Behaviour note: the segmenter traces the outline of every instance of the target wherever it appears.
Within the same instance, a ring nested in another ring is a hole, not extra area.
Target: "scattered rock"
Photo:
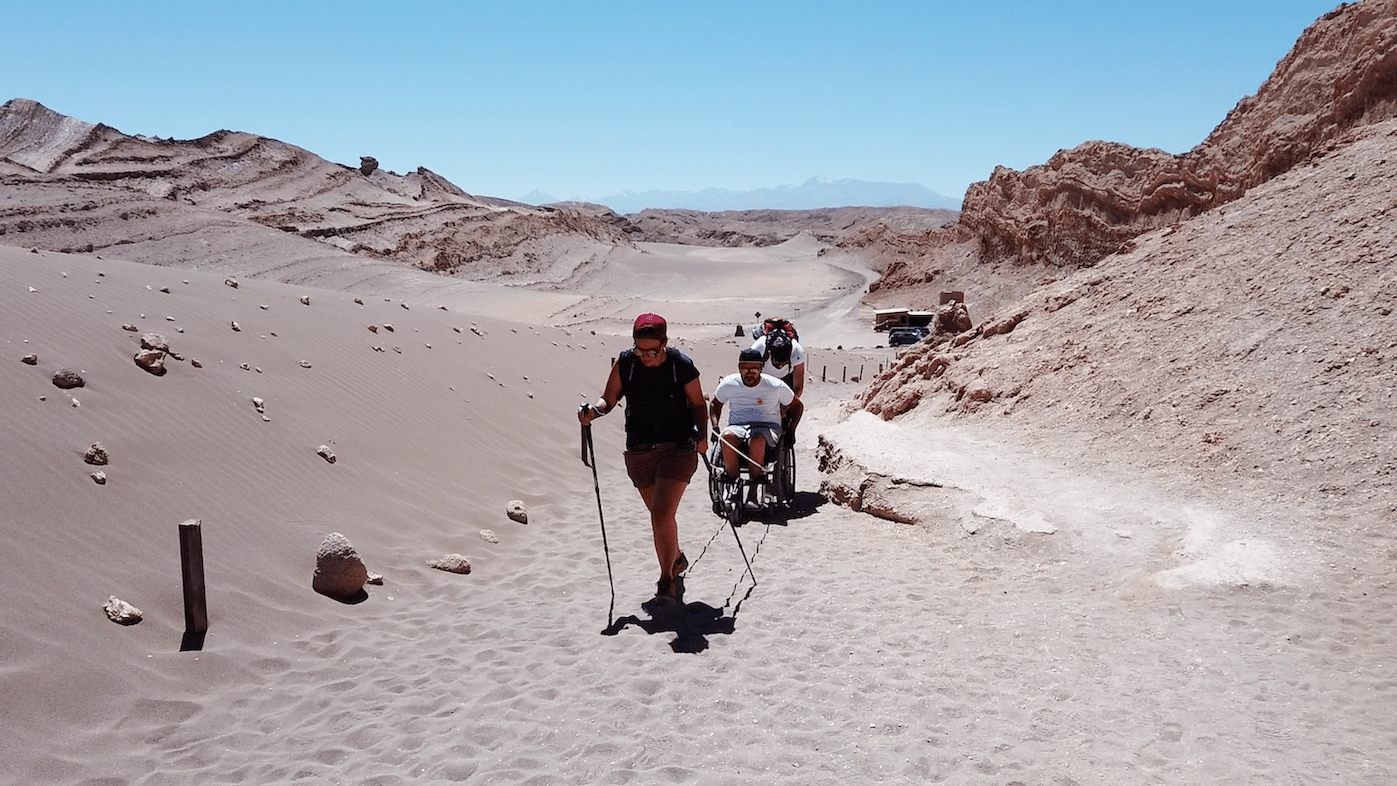
[[[263,399],[259,397],[253,397],[252,402],[257,412],[264,412],[265,403]]]
[[[303,305],[310,306],[310,297],[307,295],[300,297],[300,301]]]
[[[362,156],[359,170],[363,176],[369,176],[378,169],[379,163],[377,159],[371,156]]]
[[[84,461],[91,465],[103,466],[109,464],[109,455],[101,443],[93,443],[87,450],[84,455]]]
[[[361,298],[355,297],[353,300],[353,302],[362,306],[363,302]]]
[[[232,321],[231,326],[232,330],[236,332],[240,332],[241,328],[236,321]]]
[[[384,322],[383,327],[384,329],[390,332],[394,332],[394,328],[392,324]]]
[[[368,328],[371,332],[376,333],[378,332],[378,327],[375,325],[370,324],[372,325],[368,325]]]
[[[231,277],[224,280],[225,285],[236,289],[239,285],[237,281]]]
[[[333,464],[337,461],[337,457],[329,447],[325,445],[321,445],[317,450],[317,454],[324,458],[328,463]]]
[[[980,403],[986,403],[990,401],[995,397],[993,391],[984,381],[978,380],[967,386],[965,393],[966,398],[973,402]]]
[[[169,352],[170,348],[169,342],[163,335],[156,333],[144,333],[140,340],[140,345],[143,349],[154,350],[165,352]]]
[[[135,354],[134,359],[136,364],[151,374],[158,376],[163,376],[166,372],[164,365],[166,353],[161,351],[148,349],[144,349]]]
[[[366,583],[380,586],[384,584],[384,577],[380,574],[369,571]]]
[[[935,326],[938,333],[958,334],[970,330],[973,326],[968,310],[964,303],[953,299],[941,305],[937,310]]]
[[[306,368],[308,369],[312,367],[311,363],[305,360],[300,360],[299,364],[302,368]]]
[[[70,369],[64,368],[55,373],[52,379],[52,383],[57,387],[61,389],[68,389],[79,388],[85,386],[85,380],[81,375]]]
[[[38,359],[36,354],[31,353],[26,355],[21,358],[22,362],[29,365],[37,365]]]
[[[457,553],[451,553],[427,562],[430,567],[440,570],[461,574],[469,574],[471,571],[471,567],[467,559],[463,556]]]
[[[519,523],[524,524],[528,524],[528,517],[526,508],[524,504],[521,500],[512,500],[507,504],[506,511],[508,518]]]
[[[323,541],[318,552],[312,586],[315,591],[326,596],[342,600],[353,599],[362,593],[364,585],[368,579],[368,572],[360,556],[345,536],[337,532],[332,532]]]
[[[110,620],[122,625],[135,625],[143,620],[143,612],[134,606],[114,596],[110,596],[104,607],[104,611]]]
[[[499,539],[493,531],[489,529],[484,529],[480,531],[480,537],[488,543],[497,544],[499,543]]]
[[[137,326],[127,323],[122,325],[122,329],[131,332],[135,332],[139,329]]]
[[[1020,311],[983,326],[981,333],[983,337],[988,337],[1001,334],[1006,334],[1013,331],[1028,315],[1029,311]]]
[[[194,368],[202,368],[203,366],[199,360],[191,358],[190,363]]]
[[[241,365],[240,363],[240,368],[244,370],[248,371],[252,370],[250,364],[246,363],[242,363]]]
[[[99,485],[105,485],[107,478],[105,472],[98,470],[89,474],[92,480]]]

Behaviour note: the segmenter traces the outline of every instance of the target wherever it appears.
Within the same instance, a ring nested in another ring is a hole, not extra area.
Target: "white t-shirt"
[[[714,398],[729,407],[728,420],[729,425],[761,425],[777,428],[781,426],[781,406],[791,404],[795,397],[794,391],[782,381],[766,374],[762,375],[758,384],[750,387],[743,384],[740,374],[734,373],[724,378],[715,389]]]
[[[780,379],[793,372],[795,368],[805,363],[805,354],[801,345],[798,340],[792,339],[791,343],[792,349],[790,363],[783,367],[777,367],[771,359],[767,359],[763,372]],[[763,335],[754,341],[750,348],[762,352],[765,356],[767,336]]]

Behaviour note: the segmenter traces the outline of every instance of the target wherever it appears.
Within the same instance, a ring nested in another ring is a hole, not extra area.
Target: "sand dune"
[[[1284,581],[1260,574],[1160,584],[1176,549],[1221,559],[1242,535],[1199,514],[1186,528],[1149,506],[1150,479],[1042,474],[1043,484],[1074,476],[1073,508],[1046,504],[991,432],[977,432],[975,460],[944,465],[973,478],[942,476],[943,525],[907,527],[823,503],[814,469],[816,436],[873,441],[863,458],[936,467],[910,427],[845,420],[841,408],[855,384],[812,381],[801,448],[798,511],[785,525],[750,523],[739,531],[756,579],[698,484],[681,509],[681,538],[693,561],[682,610],[646,612],[655,572],[647,528],[620,464],[620,418],[597,421],[599,481],[616,589],[613,608],[591,474],[579,461],[575,404],[599,389],[610,357],[629,341],[608,330],[629,306],[582,300],[597,327],[549,328],[469,313],[524,302],[510,289],[473,292],[438,309],[440,290],[403,288],[404,298],[303,287],[122,262],[0,247],[0,328],[12,368],[0,380],[6,411],[0,494],[5,501],[4,707],[6,783],[494,783],[1172,782],[1350,781],[1392,774],[1390,609],[1377,601],[1382,574],[1325,563],[1344,551],[1330,542],[1279,564]],[[211,625],[202,651],[179,652],[183,630],[176,525],[193,517],[203,521]],[[384,581],[360,604],[343,604],[310,591],[316,545],[332,530],[344,533]],[[718,272],[656,307],[701,315],[751,260],[706,257]],[[697,334],[680,342],[699,361],[708,389],[734,362],[734,339]],[[183,358],[157,378],[132,362],[140,335],[160,331]],[[111,594],[142,608],[146,620],[128,628],[107,621],[101,606]],[[1003,501],[1013,492],[1060,533],[1032,532]],[[474,569],[465,577],[429,569],[425,561],[451,551],[467,555]],[[110,452],[106,485],[94,484],[82,452],[98,441]],[[880,351],[817,350],[817,363],[876,363]],[[63,392],[49,381],[60,366],[82,371],[87,386]],[[505,518],[509,499],[527,503],[527,526]],[[751,274],[762,298],[780,285]]]

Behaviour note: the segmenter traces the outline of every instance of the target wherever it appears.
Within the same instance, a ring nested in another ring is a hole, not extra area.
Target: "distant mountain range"
[[[875,182],[850,179],[833,180],[815,177],[798,186],[788,185],[745,191],[709,187],[701,191],[625,191],[609,196],[576,200],[602,204],[621,214],[637,213],[647,208],[687,209],[711,212],[760,209],[803,210],[855,206],[878,207],[913,207],[960,210],[961,199],[936,193],[919,184]],[[538,205],[561,201],[550,194],[537,190],[519,198],[525,203]]]

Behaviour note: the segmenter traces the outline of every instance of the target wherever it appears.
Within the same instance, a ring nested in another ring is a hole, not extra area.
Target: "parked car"
[[[929,330],[924,327],[893,328],[889,333],[888,342],[888,346],[901,346],[914,344],[926,338],[929,334]]]

